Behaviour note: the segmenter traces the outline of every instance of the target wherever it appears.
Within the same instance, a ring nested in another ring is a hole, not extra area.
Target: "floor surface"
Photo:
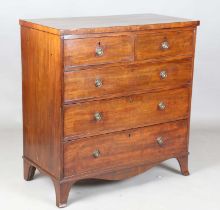
[[[104,181],[88,181],[75,184],[72,188],[69,197],[68,205],[65,209],[82,210],[153,210],[220,210],[220,126],[202,125],[197,124],[191,126],[190,146],[189,167],[191,175],[187,177],[180,175],[179,170],[179,166],[175,159],[169,160],[140,175],[123,181],[112,182]],[[49,178],[40,174],[37,172],[33,181],[29,182],[24,181],[22,177],[22,137],[21,128],[19,126],[12,128],[1,128],[0,133],[0,165],[1,169],[0,176],[0,192],[1,210],[54,210],[58,209],[55,205],[55,196],[53,184]]]

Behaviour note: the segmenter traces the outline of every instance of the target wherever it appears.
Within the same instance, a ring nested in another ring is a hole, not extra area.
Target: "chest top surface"
[[[139,30],[158,29],[167,28],[192,27],[199,25],[199,21],[167,16],[152,14],[134,14],[130,15],[121,15],[107,16],[85,17],[58,18],[36,19],[24,20],[20,20],[20,24],[21,26],[33,28],[47,32],[59,35],[77,34],[90,33],[99,33],[122,32],[135,31]]]

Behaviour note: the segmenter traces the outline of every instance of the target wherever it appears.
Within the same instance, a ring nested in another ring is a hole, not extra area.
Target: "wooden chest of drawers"
[[[194,55],[196,32],[199,21],[195,21],[156,15],[147,14],[145,15],[138,15],[99,17],[31,20],[20,20],[21,30],[23,93],[24,173],[25,180],[32,180],[36,168],[51,177],[55,186],[57,207],[62,207],[66,205],[69,192],[72,184],[81,179],[92,178],[111,180],[120,180],[136,175],[169,158],[177,158],[183,175],[188,175],[188,144]]]

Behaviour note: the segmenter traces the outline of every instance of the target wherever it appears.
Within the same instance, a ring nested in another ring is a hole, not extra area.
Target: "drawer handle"
[[[169,49],[170,45],[169,47],[169,42],[167,41],[165,41],[161,43],[161,49],[165,50]]]
[[[95,82],[95,87],[99,88],[99,87],[103,86],[101,85],[103,84],[101,79],[96,79]]]
[[[96,49],[96,55],[100,57],[101,56],[104,54],[104,49],[100,46],[99,45]]]
[[[165,103],[164,102],[160,102],[158,105],[158,106],[160,110],[164,110],[166,107]]]
[[[98,158],[100,156],[100,152],[97,148],[95,151],[94,150],[92,154],[94,158]]]
[[[158,136],[156,140],[157,142],[160,146],[164,145],[164,141],[162,137],[160,136],[159,138]]]
[[[167,76],[167,72],[164,70],[163,69],[160,73],[160,75],[161,79],[165,79]]]
[[[94,115],[94,117],[96,121],[100,121],[102,118],[102,116],[100,112],[96,112]]]

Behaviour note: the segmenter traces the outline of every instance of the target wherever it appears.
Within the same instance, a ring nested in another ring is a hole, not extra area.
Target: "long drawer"
[[[64,176],[75,176],[86,173],[100,174],[98,173],[116,169],[120,169],[124,167],[131,167],[135,165],[156,163],[163,160],[181,155],[182,154],[186,154],[187,150],[187,120],[181,120],[179,121],[162,124],[119,132],[108,134],[77,140],[64,144]]]
[[[139,91],[151,90],[167,88],[171,88],[185,84],[190,83],[192,78],[192,59],[184,59],[186,60],[181,60],[169,62],[150,63],[132,64],[127,64],[114,66],[98,67],[89,68],[85,70],[78,70],[71,72],[65,72],[64,77],[64,100],[67,102],[72,100],[74,101],[86,99],[90,99],[109,96],[110,95],[121,95]]]
[[[134,95],[108,100],[104,100],[81,103],[64,106],[64,135],[65,139],[82,137],[129,129],[132,128],[149,125],[166,122],[173,120],[182,119],[188,117],[190,89],[188,88],[181,88],[172,90],[153,93]]]

